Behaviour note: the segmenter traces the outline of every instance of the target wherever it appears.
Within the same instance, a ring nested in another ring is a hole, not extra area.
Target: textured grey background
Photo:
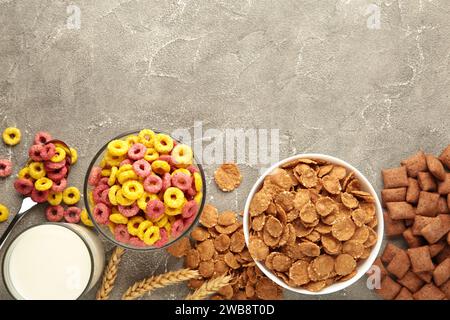
[[[26,151],[36,130],[45,130],[79,149],[80,159],[70,177],[71,184],[81,187],[89,161],[103,143],[122,131],[144,127],[158,128],[170,132],[177,128],[191,128],[195,121],[203,121],[203,129],[254,128],[280,129],[280,158],[300,152],[318,152],[338,156],[359,168],[379,190],[381,168],[396,165],[403,158],[420,148],[436,154],[449,142],[449,113],[450,2],[446,0],[343,0],[337,1],[289,0],[131,1],[104,0],[88,1],[0,0],[0,129],[17,125],[23,132],[22,144],[13,148],[0,145],[0,156],[12,159],[17,168],[26,161]],[[163,253],[141,254],[129,252],[124,256],[113,297],[117,299],[127,286],[146,276],[177,268],[181,263]],[[259,168],[243,164],[244,182],[237,192],[225,194],[218,191],[211,179],[215,166],[207,166],[209,200],[221,209],[242,210],[246,196],[259,173]],[[376,295],[367,289],[364,279],[345,291],[318,299],[375,299]],[[13,177],[0,180],[0,200],[14,212],[19,207],[20,199],[12,189]],[[68,4],[76,4],[81,9],[81,26],[79,30],[67,29]],[[175,299],[183,297],[187,290],[184,285],[154,292],[149,298]],[[381,9],[381,29],[367,28],[367,9],[372,2]],[[43,208],[36,208],[21,224],[17,231],[43,220]],[[288,293],[285,298],[306,299],[310,297]],[[10,298],[1,283],[0,299]],[[2,223],[0,233],[7,227]]]

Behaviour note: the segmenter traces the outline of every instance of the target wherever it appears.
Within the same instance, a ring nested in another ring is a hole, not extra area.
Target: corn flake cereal
[[[233,190],[240,185],[242,180],[242,176],[239,169],[236,164],[232,163],[223,164],[215,171],[214,176],[215,181],[220,190],[225,192],[229,192]]]

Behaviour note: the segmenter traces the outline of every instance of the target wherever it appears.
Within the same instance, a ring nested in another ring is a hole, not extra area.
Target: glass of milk
[[[105,256],[104,247],[94,232],[80,225],[64,223],[43,223],[29,228],[20,233],[10,244],[6,250],[2,268],[4,282],[11,295],[16,299],[27,300],[70,300],[79,298],[96,284],[102,273],[105,262]]]

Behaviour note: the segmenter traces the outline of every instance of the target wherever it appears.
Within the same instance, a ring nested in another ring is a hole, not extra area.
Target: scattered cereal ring
[[[37,180],[36,180],[34,185],[37,190],[42,191],[48,190],[51,189],[52,185],[53,185],[53,181],[45,177],[44,177]]]
[[[159,248],[167,244],[168,240],[168,232],[165,228],[159,230],[160,234],[160,238],[156,243],[155,241],[154,246]]]
[[[121,225],[116,225],[115,228],[114,233],[115,239],[121,242],[126,243],[130,240],[130,235],[127,230],[127,226],[120,224]]]
[[[193,154],[192,149],[188,146],[184,144],[177,144],[173,149],[171,154],[173,158],[176,165],[179,166],[187,166],[193,163],[192,162],[193,158]]]
[[[46,174],[46,172],[44,168],[44,164],[41,162],[33,162],[29,164],[29,173],[32,178],[37,180],[45,176]]]
[[[53,181],[53,182],[52,186],[51,191],[56,192],[63,192],[64,190],[67,186],[67,180],[63,178],[58,181]]]
[[[178,219],[172,224],[171,233],[172,237],[176,237],[180,236],[184,229],[184,223],[182,219]]]
[[[80,219],[83,224],[89,227],[93,227],[94,226],[92,221],[89,216],[86,209],[83,209],[80,214]]]
[[[182,217],[186,219],[196,215],[197,211],[198,213],[199,206],[196,201],[192,200],[187,202],[186,202],[182,209]]]
[[[50,161],[53,162],[60,162],[64,160],[65,160],[66,156],[66,151],[61,147],[55,147],[55,153],[53,157],[51,157]]]
[[[54,181],[57,181],[62,179],[66,177],[67,175],[68,170],[66,166],[59,169],[58,169],[50,171],[47,172],[47,177]]]
[[[52,136],[47,132],[42,131],[37,133],[36,134],[33,141],[35,145],[36,144],[40,144],[43,145],[47,143],[52,140]]]
[[[135,216],[139,211],[140,210],[136,203],[134,203],[134,204],[130,206],[126,206],[118,205],[118,209],[120,213],[129,218]]]
[[[80,194],[79,190],[75,187],[67,187],[63,192],[63,202],[68,205],[73,205],[80,201]]]
[[[0,159],[0,177],[7,177],[11,175],[12,171],[12,162],[8,160],[4,159]]]
[[[192,178],[189,176],[185,174],[181,173],[177,173],[172,176],[171,181],[172,186],[176,187],[181,190],[183,191],[187,191],[191,187],[192,183]]]
[[[167,173],[165,173],[164,175],[163,173],[162,182],[161,191],[164,192],[170,187],[172,186],[171,181],[171,174]]]
[[[169,153],[173,148],[174,142],[173,144],[173,139],[169,136],[165,134],[160,133],[155,135],[154,140],[154,147],[158,153]]]
[[[184,194],[183,193],[180,189],[173,187],[169,187],[164,193],[163,198],[166,205],[171,208],[180,208],[183,204],[185,200]]]
[[[144,158],[147,149],[144,144],[139,143],[135,143],[128,151],[128,155],[129,159],[134,160],[139,160]]]
[[[155,134],[152,130],[148,129],[144,129],[140,131],[138,135],[139,139],[139,140],[142,144],[148,148],[154,147],[153,146],[154,142]]]
[[[72,165],[76,163],[78,159],[78,154],[77,150],[71,147],[70,148],[71,163]]]
[[[114,140],[110,142],[109,141],[107,148],[110,155],[118,157],[126,155],[128,151],[129,147],[127,142],[122,140]]]
[[[151,165],[152,171],[160,175],[162,175],[165,173],[171,172],[170,171],[171,168],[168,162],[161,160],[155,160]]]
[[[126,136],[125,140],[128,144],[130,148],[132,146],[135,144],[140,142],[138,141],[140,141],[138,136],[134,135],[131,135],[127,137]]]
[[[49,193],[49,191],[48,190],[40,191],[33,188],[33,189],[31,192],[31,196],[32,200],[38,203],[42,203],[47,201]]]
[[[21,137],[21,133],[19,129],[14,127],[8,127],[3,131],[3,135],[2,135],[4,143],[11,146],[17,145],[19,142],[20,144]]]
[[[32,192],[33,188],[33,183],[31,180],[24,178],[18,178],[14,183],[14,187],[16,190],[16,191],[25,196],[27,196]]]
[[[161,190],[162,186],[162,181],[160,177],[156,175],[149,175],[144,181],[144,190],[149,193],[154,194],[158,193]]]
[[[159,153],[153,148],[147,148],[147,149],[144,156],[144,160],[149,161],[147,162],[152,162],[159,158]]]
[[[25,167],[21,169],[17,175],[18,178],[22,178],[29,179],[32,177],[29,174],[29,168],[27,167]]]
[[[131,237],[128,243],[133,246],[138,247],[144,247],[147,245],[144,242],[137,237]]]
[[[144,243],[148,245],[152,245],[157,241],[160,239],[160,235],[159,228],[155,226],[150,226],[145,232],[143,238]]]
[[[88,180],[88,184],[92,186],[93,186],[97,185],[101,177],[101,172],[102,168],[100,167],[93,167],[90,172],[90,174]]]
[[[34,161],[39,162],[39,161],[43,161],[43,159],[41,155],[44,149],[43,145],[32,145],[29,150],[28,153],[29,157]]]
[[[110,221],[111,221],[117,224],[127,224],[128,222],[128,218],[123,215],[119,213],[114,213],[109,216]]]
[[[46,217],[47,220],[51,222],[60,222],[64,217],[64,209],[62,206],[58,205],[53,206],[52,204],[52,206],[48,206],[45,211]]]
[[[138,229],[140,224],[145,220],[143,217],[139,216],[135,216],[128,220],[127,227],[128,232],[132,235],[135,236],[138,234]]]
[[[151,172],[151,166],[146,160],[142,159],[133,163],[133,169],[138,176],[142,178],[146,178]]]
[[[40,153],[41,158],[45,161],[49,161],[55,156],[56,152],[56,148],[54,144],[50,143],[48,143],[42,147],[42,151]],[[62,162],[64,161],[64,166],[65,164],[65,158]]]
[[[138,181],[134,180],[128,180],[123,184],[122,189],[123,195],[128,199],[133,200],[137,200],[142,196],[144,192],[144,188],[142,184]]]
[[[64,218],[66,222],[75,224],[79,222],[80,220],[81,209],[77,207],[73,206],[72,206],[68,208],[67,209],[64,213]]]
[[[137,236],[142,240],[144,239],[144,235],[147,230],[148,229],[153,226],[152,222],[147,220],[145,220],[139,224]]]
[[[97,203],[94,208],[94,210],[93,214],[94,218],[97,223],[106,225],[109,221],[110,210],[105,204],[101,203]]]
[[[129,206],[133,204],[135,202],[132,200],[130,200],[125,197],[124,197],[122,189],[119,189],[116,194],[116,200],[119,206],[120,205],[125,206]]]
[[[110,174],[108,180],[108,184],[109,186],[113,186],[115,184],[117,176],[118,168],[115,166],[114,165],[111,169]]]
[[[9,216],[9,210],[5,205],[1,204],[0,205],[0,222],[3,222],[7,220]]]
[[[144,211],[145,211],[147,207],[147,203],[152,200],[157,199],[158,199],[158,196],[155,194],[150,194],[146,192],[144,192],[144,194],[138,199],[137,203],[140,209]]]
[[[51,171],[60,169],[66,166],[66,160],[64,159],[63,161],[54,163],[56,162],[46,161],[44,162],[44,166],[45,170]]]
[[[161,201],[157,199],[148,202],[145,212],[146,213],[146,217],[150,220],[155,221],[159,218],[164,215],[165,210],[164,203]]]
[[[117,199],[116,195],[117,193],[121,188],[121,187],[117,185],[114,185],[109,188],[108,195],[109,202],[113,205],[118,205]]]
[[[50,191],[48,196],[47,201],[51,206],[56,206],[61,204],[62,200],[62,192],[58,192]]]

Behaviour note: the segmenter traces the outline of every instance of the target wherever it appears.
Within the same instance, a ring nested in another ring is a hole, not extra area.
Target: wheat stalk
[[[159,275],[150,277],[141,281],[135,283],[127,289],[127,291],[122,295],[122,300],[131,300],[136,299],[156,289],[175,284],[199,277],[199,274],[197,270],[186,269],[182,269],[177,271],[169,272]]]
[[[186,298],[186,300],[202,300],[215,293],[221,288],[227,286],[230,282],[232,278],[231,276],[227,275],[223,275],[216,278],[210,280],[204,283],[196,290],[191,294],[189,294]]]
[[[125,251],[124,248],[116,247],[113,252],[104,273],[101,286],[97,292],[96,297],[97,300],[107,300],[114,286],[115,281],[117,277],[118,266]]]

